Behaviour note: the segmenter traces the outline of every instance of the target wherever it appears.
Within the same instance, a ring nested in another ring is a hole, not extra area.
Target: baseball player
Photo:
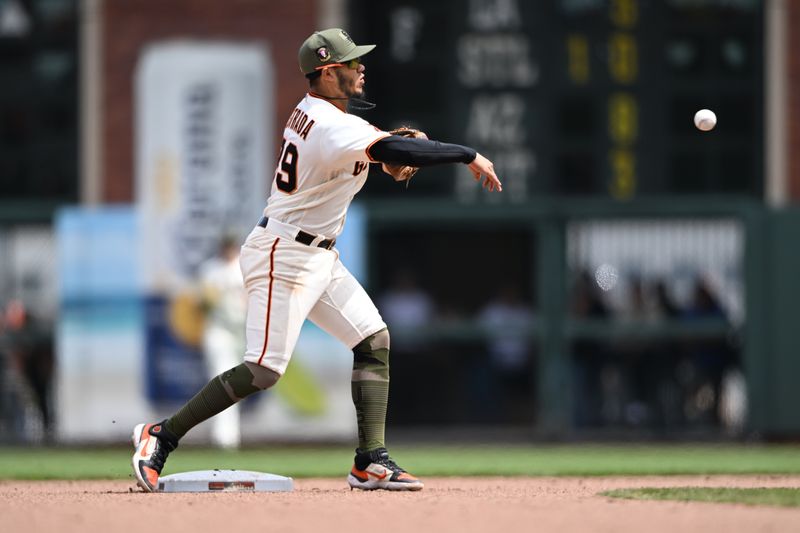
[[[286,369],[306,317],[353,350],[352,396],[357,416],[359,443],[348,479],[349,486],[360,489],[421,490],[424,483],[395,464],[385,448],[384,433],[389,384],[389,335],[387,327],[367,293],[341,263],[334,242],[342,230],[350,201],[366,181],[370,162],[379,162],[398,180],[408,179],[418,167],[447,163],[464,163],[489,192],[503,190],[490,161],[469,147],[430,140],[413,132],[393,135],[346,111],[349,99],[362,97],[366,70],[361,60],[376,45],[356,45],[345,31],[335,28],[313,33],[299,48],[300,69],[309,81],[310,89],[289,116],[280,148],[271,193],[261,219],[242,245],[240,263],[248,296],[245,361],[214,378],[171,417],[160,422],[137,424],[131,437],[136,450],[131,461],[138,484],[146,491],[155,491],[168,454],[176,449],[178,442],[191,428],[250,395],[275,385]]]
[[[200,285],[205,316],[202,345],[205,364],[210,376],[216,376],[240,362],[244,343],[241,333],[244,329],[247,306],[247,300],[239,262],[239,240],[227,235],[222,240],[218,254],[202,264],[200,268]],[[240,411],[237,403],[212,419],[211,440],[214,445],[224,448],[234,449],[240,446]]]

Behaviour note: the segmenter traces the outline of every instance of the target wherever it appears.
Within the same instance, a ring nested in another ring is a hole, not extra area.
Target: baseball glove
[[[394,180],[400,182],[405,181],[407,185],[410,180],[420,168],[411,166],[398,164],[382,163],[382,167],[383,171],[392,176]],[[406,137],[428,139],[427,135],[422,131],[409,127],[404,126],[389,131],[390,134]]]

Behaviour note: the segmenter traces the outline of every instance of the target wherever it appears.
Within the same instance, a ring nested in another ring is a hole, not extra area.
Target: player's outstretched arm
[[[403,181],[414,174],[418,167],[422,167],[448,163],[463,163],[468,165],[476,180],[480,180],[482,176],[486,176],[482,186],[490,191],[502,191],[502,186],[494,170],[492,162],[469,147],[456,144],[445,143],[425,138],[404,137],[397,135],[390,135],[374,143],[368,151],[368,155],[374,161],[392,165],[400,171],[389,173],[398,181]],[[403,169],[411,169],[406,175]]]
[[[494,170],[493,163],[479,153],[477,153],[475,159],[469,164],[469,168],[473,175],[476,181],[480,181],[481,177],[484,176],[484,180],[482,186],[490,191],[502,191],[502,185]]]

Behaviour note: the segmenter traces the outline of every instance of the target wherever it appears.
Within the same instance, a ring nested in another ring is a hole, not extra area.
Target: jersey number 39
[[[281,145],[278,167],[275,177],[277,188],[283,192],[290,193],[294,191],[297,187],[297,168],[298,156],[297,147],[291,142],[287,143],[285,138]]]

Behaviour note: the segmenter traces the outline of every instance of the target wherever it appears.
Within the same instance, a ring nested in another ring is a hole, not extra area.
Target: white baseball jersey
[[[291,114],[286,126],[271,193],[264,215],[270,219],[265,227],[256,225],[242,248],[240,261],[248,296],[245,360],[264,366],[280,374],[286,370],[304,321],[308,319],[350,348],[386,327],[377,309],[363,288],[341,262],[337,250],[303,244],[295,239],[299,229],[328,240],[337,237],[342,230],[349,204],[366,180],[369,167],[368,147],[376,141],[389,135],[356,116],[343,112],[324,99],[308,94]]]
[[[313,234],[334,238],[341,234],[347,210],[353,197],[362,187],[368,175],[370,158],[366,150],[376,141],[389,135],[359,117],[342,111],[326,100],[308,93],[292,113],[286,125],[270,196],[263,215],[295,226]]]

